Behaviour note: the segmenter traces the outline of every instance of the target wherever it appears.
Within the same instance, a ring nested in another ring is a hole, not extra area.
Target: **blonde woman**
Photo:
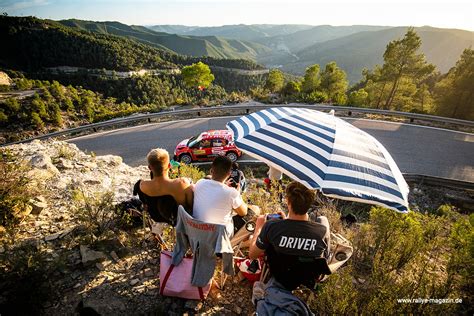
[[[171,167],[168,152],[164,149],[158,148],[150,151],[147,156],[148,167],[151,173],[151,180],[140,180],[135,184],[134,193],[139,195],[140,199],[144,204],[145,210],[147,210],[154,221],[159,222],[165,222],[175,226],[176,222],[178,205],[182,205],[187,210],[192,210],[193,198],[193,188],[190,180],[184,178],[170,179],[168,173]]]

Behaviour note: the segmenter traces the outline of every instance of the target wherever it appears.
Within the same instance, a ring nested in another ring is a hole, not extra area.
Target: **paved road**
[[[398,123],[375,121],[363,119],[348,119],[351,123],[375,137],[384,145],[391,154],[403,173],[413,173],[474,182],[474,134],[465,133]],[[226,122],[230,121],[234,117],[225,117],[221,118],[204,118],[153,124],[115,130],[69,140],[83,150],[92,151],[99,155],[110,154],[122,156],[126,163],[133,166],[145,164],[145,156],[151,148],[162,147],[168,150],[172,154],[177,143],[182,140],[205,130],[212,129],[225,129]]]

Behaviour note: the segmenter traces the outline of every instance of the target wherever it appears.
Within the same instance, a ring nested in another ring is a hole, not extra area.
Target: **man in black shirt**
[[[329,254],[330,234],[329,224],[327,218],[323,216],[318,217],[317,222],[310,221],[307,212],[315,198],[315,192],[297,182],[293,182],[286,188],[286,196],[288,208],[288,218],[281,211],[282,220],[268,220],[259,231],[260,226],[257,221],[257,230],[254,235],[250,248],[249,256],[253,259],[257,258],[264,252],[266,253],[271,274],[284,288],[291,291],[302,284],[313,286],[315,278],[319,276],[318,265],[321,261],[320,258],[327,258]]]

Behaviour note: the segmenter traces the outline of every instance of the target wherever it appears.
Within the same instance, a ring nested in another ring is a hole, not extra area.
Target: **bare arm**
[[[248,206],[245,202],[241,202],[243,203],[237,208],[233,210],[240,216],[244,216],[248,214],[247,213]]]
[[[262,255],[264,252],[264,250],[259,248],[256,244],[257,239],[265,222],[265,215],[263,215],[258,217],[256,222],[256,226],[251,243],[249,247],[249,256],[251,259],[255,259]]]
[[[192,210],[193,208],[194,189],[194,185],[192,184],[185,189],[185,196],[186,206],[188,210]]]

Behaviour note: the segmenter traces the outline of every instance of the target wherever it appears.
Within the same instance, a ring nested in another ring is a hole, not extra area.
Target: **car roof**
[[[221,137],[226,138],[232,137],[232,133],[230,131],[226,130],[209,130],[209,131],[201,133],[201,138],[204,139],[210,139],[217,138]]]

